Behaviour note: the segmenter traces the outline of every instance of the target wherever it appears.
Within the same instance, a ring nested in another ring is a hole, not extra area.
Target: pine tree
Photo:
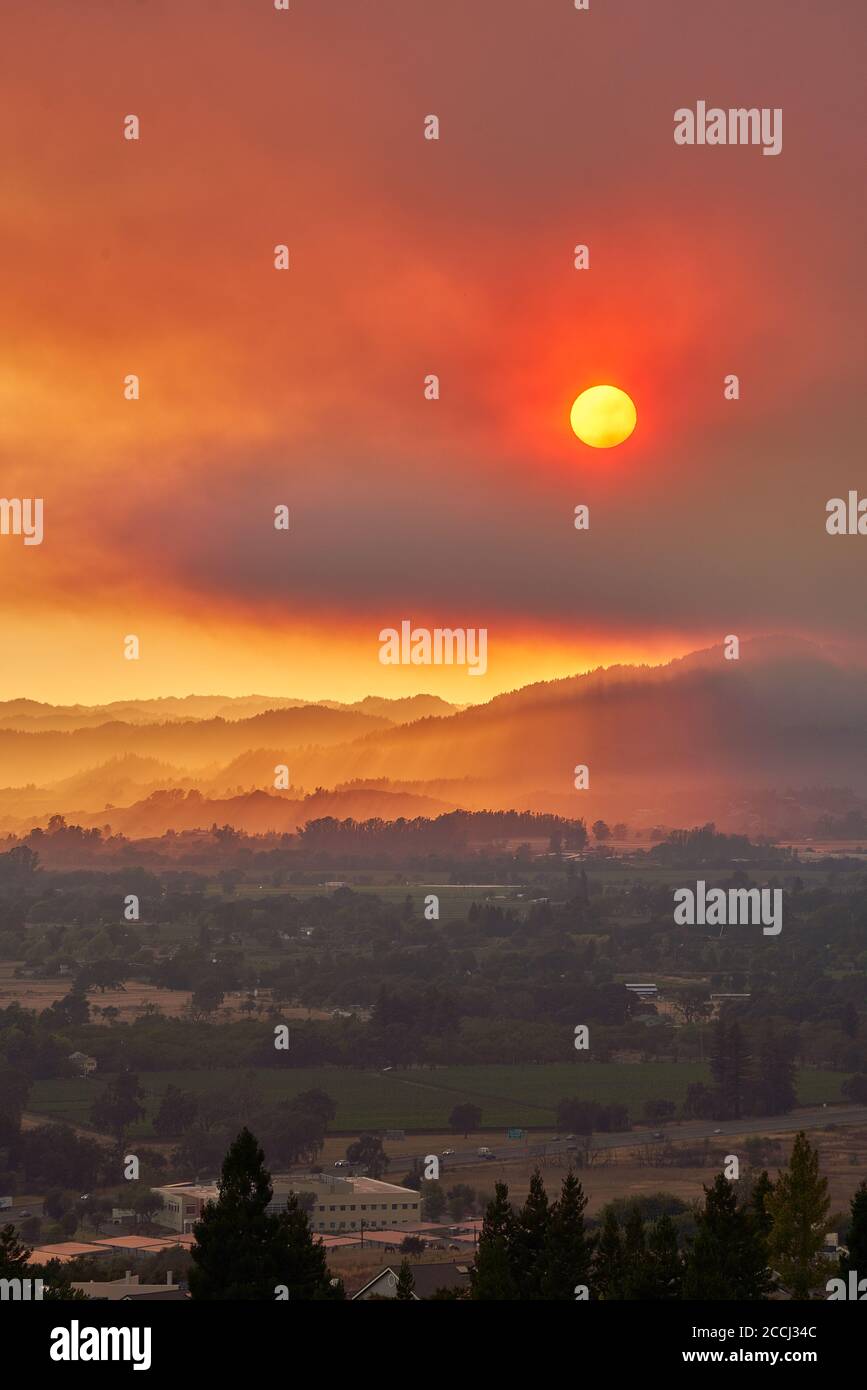
[[[747,1088],[751,1058],[745,1037],[738,1023],[724,1010],[719,1017],[713,1037],[710,1060],[711,1073],[715,1082],[715,1100],[716,1118],[739,1118],[742,1113],[744,1099]]]
[[[619,1222],[613,1209],[609,1207],[606,1211],[602,1229],[595,1251],[592,1292],[596,1298],[607,1301],[620,1298],[624,1269],[624,1255]]]
[[[513,1272],[513,1244],[515,1225],[514,1215],[508,1199],[508,1186],[502,1183],[496,1183],[494,1199],[489,1203],[485,1213],[475,1261],[470,1273],[471,1299],[490,1301],[514,1300],[518,1298],[517,1287]]]
[[[846,1243],[849,1254],[841,1258],[841,1269],[844,1275],[853,1269],[862,1277],[867,1277],[867,1182],[862,1181],[852,1199],[851,1206],[851,1216]]]
[[[414,1297],[415,1281],[409,1261],[405,1258],[401,1264],[398,1277],[395,1298],[401,1301],[416,1301]]]
[[[645,1298],[663,1301],[678,1300],[681,1296],[683,1277],[683,1266],[678,1247],[677,1235],[674,1225],[669,1216],[664,1215],[654,1223],[647,1241],[647,1275],[645,1283]]]
[[[562,1185],[561,1196],[551,1209],[544,1259],[544,1272],[541,1289],[542,1298],[552,1301],[574,1301],[576,1285],[590,1285],[590,1274],[592,1243],[587,1237],[583,1215],[587,1202],[582,1186],[576,1175],[570,1170]]]
[[[753,1110],[759,1115],[771,1115],[788,1113],[795,1107],[797,1100],[795,1084],[794,1042],[791,1036],[782,1035],[770,1027],[765,1027],[760,1034],[753,1078],[749,1087]]]
[[[821,1281],[827,1265],[820,1255],[829,1222],[830,1203],[827,1180],[819,1174],[819,1151],[811,1147],[804,1131],[796,1135],[787,1171],[780,1173],[767,1205],[772,1219],[769,1246],[783,1283],[795,1299],[807,1299],[813,1286]]]
[[[0,1229],[0,1277],[7,1278],[23,1278],[28,1276],[28,1259],[31,1253],[30,1248],[24,1245],[19,1241],[15,1226],[10,1223]]]
[[[772,1219],[768,1206],[769,1199],[774,1190],[774,1186],[769,1177],[767,1171],[763,1170],[754,1183],[750,1197],[750,1205],[755,1221],[764,1238],[768,1239],[772,1225]]]
[[[518,1297],[523,1300],[537,1300],[541,1298],[544,1273],[544,1260],[550,1225],[551,1215],[548,1199],[540,1173],[537,1168],[532,1174],[527,1198],[515,1221],[512,1245],[512,1258]]]
[[[698,1231],[688,1251],[685,1265],[682,1298],[695,1301],[763,1301],[774,1286],[768,1267],[767,1246],[752,1212],[747,1207],[739,1207],[734,1189],[723,1174],[719,1174],[711,1188],[705,1188],[705,1206],[698,1216]]]
[[[644,1223],[640,1208],[636,1203],[630,1210],[624,1227],[623,1262],[623,1272],[619,1297],[631,1300],[641,1300],[647,1296],[645,1288],[647,1276],[647,1256]]]
[[[344,1298],[341,1284],[332,1287],[322,1246],[314,1242],[306,1216],[293,1193],[285,1212],[273,1216],[266,1211],[273,1195],[270,1176],[264,1167],[264,1156],[253,1135],[245,1127],[229,1149],[224,1160],[217,1201],[207,1203],[196,1226],[189,1283],[194,1300],[274,1300],[284,1285],[290,1299]]]

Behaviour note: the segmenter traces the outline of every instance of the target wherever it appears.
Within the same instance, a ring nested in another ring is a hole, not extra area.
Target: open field
[[[404,1070],[386,1073],[329,1067],[258,1069],[254,1073],[265,1099],[276,1100],[316,1087],[325,1090],[338,1106],[333,1128],[354,1134],[365,1128],[399,1128],[418,1131],[446,1132],[450,1110],[460,1101],[472,1101],[482,1108],[482,1128],[498,1130],[513,1126],[553,1128],[557,1101],[569,1096],[628,1105],[633,1121],[639,1120],[644,1103],[651,1098],[682,1102],[689,1084],[710,1079],[707,1066],[699,1063],[615,1063],[579,1062],[572,1064],[460,1067]],[[87,1124],[89,1109],[101,1088],[99,1075],[84,1079],[54,1079],[35,1082],[28,1104],[29,1111],[79,1124]],[[150,1131],[150,1120],[168,1083],[195,1093],[248,1089],[250,1072],[226,1069],[147,1072],[140,1076],[147,1098],[148,1121],[132,1132],[145,1137]],[[803,1068],[797,1076],[798,1099],[802,1105],[839,1102],[845,1073]]]
[[[522,908],[534,894],[525,884],[451,884],[434,875],[434,881],[402,879],[396,883],[394,871],[375,871],[361,875],[356,871],[347,871],[345,875],[336,870],[329,874],[328,883],[303,884],[291,883],[278,887],[245,883],[238,885],[234,894],[239,898],[268,898],[291,897],[301,900],[314,897],[329,896],[335,891],[334,883],[343,883],[355,893],[374,895],[397,910],[402,910],[407,896],[412,898],[415,913],[423,911],[425,896],[432,894],[439,898],[439,921],[464,920],[473,902],[495,902],[504,907]],[[221,896],[223,891],[219,884],[210,883],[207,891],[209,896]],[[366,882],[355,881],[362,876]]]
[[[108,1008],[117,1010],[117,1015],[110,1016],[113,1020],[128,1023],[141,1016],[148,1006],[156,1006],[166,1017],[179,1018],[187,1011],[193,991],[162,988],[136,980],[123,981],[123,988],[93,989],[86,993],[91,1009],[91,1022],[108,1023],[108,1019],[101,1017],[99,1011]],[[16,1002],[22,1008],[40,1012],[68,994],[72,983],[68,977],[47,979],[15,978],[14,971],[23,963],[18,961],[0,962],[0,1010]],[[247,997],[242,991],[228,995],[218,1015],[225,1021],[242,1018],[247,1015],[241,1007]],[[291,1006],[280,1003],[281,1019],[330,1019],[330,1011]],[[260,991],[259,1001],[264,1007],[270,1003],[270,991]]]

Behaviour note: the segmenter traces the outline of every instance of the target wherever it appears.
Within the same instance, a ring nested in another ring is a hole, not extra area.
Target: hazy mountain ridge
[[[721,645],[658,667],[613,667],[522,688],[460,710],[428,696],[391,703],[372,697],[353,706],[297,704],[228,721],[220,716],[130,725],[117,720],[69,732],[0,730],[0,828],[17,830],[45,820],[54,811],[128,833],[151,833],[154,793],[192,791],[202,800],[178,800],[175,808],[185,827],[197,805],[202,825],[239,816],[238,828],[286,829],[317,788],[342,809],[315,812],[357,817],[431,814],[428,809],[526,809],[647,824],[709,819],[733,826],[755,815],[756,797],[798,786],[850,788],[858,795],[867,794],[867,670],[805,641],[771,638],[743,642],[739,661],[725,661]],[[582,763],[590,769],[589,790],[574,790],[574,768]],[[274,792],[276,766],[288,766],[290,789]],[[383,716],[383,707],[403,716],[428,711],[408,724]],[[790,796],[788,809],[796,822],[804,817]],[[257,788],[266,799],[248,802]]]

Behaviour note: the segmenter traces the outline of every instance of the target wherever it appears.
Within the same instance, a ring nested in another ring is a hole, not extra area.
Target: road
[[[659,1131],[667,1141],[678,1142],[723,1138],[727,1135],[742,1137],[821,1129],[830,1124],[847,1125],[867,1124],[867,1107],[819,1108],[796,1111],[785,1115],[727,1121],[694,1121],[663,1125]],[[584,1140],[560,1138],[523,1146],[513,1141],[491,1142],[489,1146],[499,1161],[538,1158],[558,1155],[584,1146]],[[653,1139],[653,1132],[646,1128],[632,1131],[593,1135],[588,1146],[591,1151],[659,1145],[662,1141]],[[473,1150],[458,1150],[448,1157],[448,1167],[455,1167],[490,1162]],[[425,1155],[417,1155],[418,1161],[423,1164]]]

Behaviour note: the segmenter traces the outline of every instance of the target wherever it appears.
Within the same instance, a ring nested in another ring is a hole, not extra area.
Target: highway
[[[657,1146],[667,1141],[680,1143],[708,1139],[722,1140],[728,1135],[739,1138],[820,1129],[832,1124],[849,1126],[867,1123],[867,1107],[835,1107],[796,1110],[785,1115],[722,1121],[693,1121],[663,1124],[655,1132],[643,1127],[627,1132],[594,1134],[587,1145],[591,1152],[613,1149]],[[576,1136],[526,1144],[516,1141],[489,1139],[481,1141],[493,1150],[497,1162],[557,1156],[584,1147],[586,1140]],[[445,1160],[448,1169],[491,1162],[473,1150],[459,1149]],[[654,1139],[653,1133],[662,1133],[664,1139]],[[417,1155],[418,1161],[422,1164],[426,1155]],[[448,1141],[443,1147],[453,1147]]]

